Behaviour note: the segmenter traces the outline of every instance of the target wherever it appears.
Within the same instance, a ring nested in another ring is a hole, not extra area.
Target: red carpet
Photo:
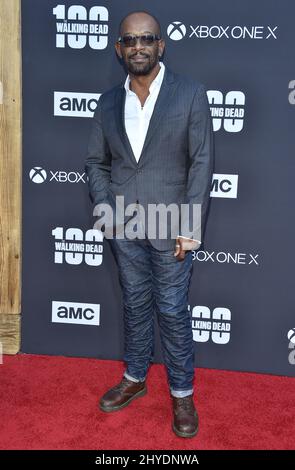
[[[148,379],[148,394],[132,403],[128,408],[112,414],[105,414],[97,408],[98,397],[120,380],[124,368],[121,362],[74,358],[28,355],[4,356],[4,363],[0,367],[1,386],[0,409],[1,422],[0,449],[79,449],[110,450],[137,449],[141,450],[158,449],[164,450],[199,449],[295,449],[295,421],[294,416],[295,378],[202,369],[196,370],[196,389],[195,400],[200,418],[200,431],[194,439],[177,438],[171,431],[171,405],[163,366],[155,365],[151,367]]]

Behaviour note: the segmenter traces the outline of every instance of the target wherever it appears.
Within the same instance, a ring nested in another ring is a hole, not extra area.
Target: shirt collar
[[[160,69],[157,75],[150,85],[149,92],[152,93],[155,88],[160,88],[164,77],[165,67],[164,63],[159,61]],[[126,89],[127,94],[133,93],[131,89],[130,91],[130,78],[128,74],[127,76],[124,85],[125,91]]]

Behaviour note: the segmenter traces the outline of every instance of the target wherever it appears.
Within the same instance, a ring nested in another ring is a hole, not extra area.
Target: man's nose
[[[140,50],[144,48],[146,46],[143,46],[141,42],[141,38],[139,37],[136,38],[136,43],[133,48],[133,49],[138,50]]]

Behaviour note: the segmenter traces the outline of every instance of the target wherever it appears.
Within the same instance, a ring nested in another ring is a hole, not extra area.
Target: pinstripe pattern
[[[124,113],[125,91],[123,83],[101,95],[93,120],[85,166],[85,170],[88,176],[90,197],[94,205],[106,201],[114,207],[116,194],[125,197],[125,207],[129,204],[138,202],[144,207],[147,216],[147,204],[154,204],[189,203],[190,207],[194,204],[202,204],[202,233],[207,212],[213,166],[213,133],[209,106],[204,86],[195,81],[177,75],[166,68],[163,81],[150,123],[140,158],[137,164],[126,133],[124,123]],[[168,239],[150,239],[153,246],[160,250],[173,249],[175,242],[170,237],[170,225],[168,225]],[[194,232],[194,238],[200,238],[200,233]],[[182,236],[192,235],[181,231]]]

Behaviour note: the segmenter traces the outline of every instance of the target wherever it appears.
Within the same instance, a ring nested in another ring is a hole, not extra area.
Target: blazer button
[[[139,168],[137,171],[138,174],[141,174],[142,172],[141,168],[140,170]]]

